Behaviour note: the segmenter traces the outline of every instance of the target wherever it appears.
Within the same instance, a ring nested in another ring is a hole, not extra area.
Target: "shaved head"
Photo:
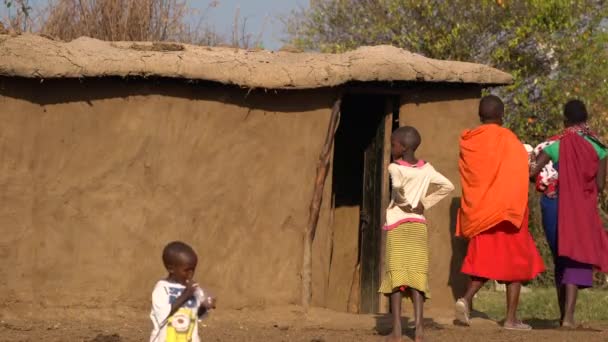
[[[586,122],[588,118],[588,113],[585,105],[582,101],[578,100],[570,100],[565,104],[564,109],[564,116],[568,125],[574,125]]]
[[[502,123],[502,119],[504,114],[504,104],[500,98],[494,95],[489,95],[483,97],[480,102],[479,109],[479,116],[483,124],[484,123]]]
[[[193,249],[188,245],[180,241],[174,241],[167,244],[163,250],[162,258],[165,266],[168,270],[172,266],[185,261],[197,261],[197,256]]]
[[[395,130],[392,134],[392,138],[401,144],[406,149],[411,148],[414,152],[418,148],[421,143],[421,137],[418,131],[414,127],[410,126],[404,126]]]

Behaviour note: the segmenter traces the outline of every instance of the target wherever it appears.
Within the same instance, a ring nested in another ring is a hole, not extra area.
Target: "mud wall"
[[[466,250],[466,241],[454,238],[457,211],[461,194],[458,167],[458,140],[462,130],[473,127],[478,124],[477,109],[481,92],[479,86],[445,86],[440,87],[427,86],[405,92],[401,97],[400,125],[410,125],[416,127],[422,135],[422,143],[418,152],[418,157],[428,161],[439,171],[452,181],[456,188],[452,194],[426,213],[429,224],[430,250],[430,284],[432,295],[429,305],[437,307],[452,307],[455,298],[463,295],[467,279],[459,272]]]
[[[199,254],[198,281],[217,293],[223,307],[236,307],[299,303],[302,235],[306,222],[318,156],[325,135],[334,94],[327,90],[287,92],[253,92],[210,84],[189,84],[170,80],[126,81],[117,79],[37,81],[2,77],[0,85],[0,236],[0,294],[10,301],[57,305],[108,306],[119,302],[147,307],[153,284],[165,274],[160,257],[163,245],[178,238],[192,244]],[[327,228],[329,201],[325,201],[314,248],[315,304],[323,303],[328,271]],[[331,195],[331,178],[326,188]]]
[[[357,267],[359,251],[359,220],[360,206],[346,206],[336,207],[334,211],[332,223],[333,230],[331,256],[331,269],[328,288],[331,295],[327,297],[326,307],[333,310],[341,312],[351,312],[356,313],[359,311],[360,297],[360,283],[359,279],[360,275],[357,271]]]

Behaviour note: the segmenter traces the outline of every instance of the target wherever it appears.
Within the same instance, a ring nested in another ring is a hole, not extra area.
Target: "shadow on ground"
[[[582,332],[602,332],[602,330],[598,329],[588,326],[584,325],[580,325],[575,328],[566,328],[560,327],[559,320],[555,319],[542,319],[533,318],[524,320],[527,324],[531,325],[535,330],[559,330],[575,332],[579,331]]]
[[[392,320],[390,314],[386,314],[384,315],[379,315],[375,316],[376,324],[375,328],[378,334],[382,336],[388,336],[392,331]],[[415,329],[414,320],[407,317],[401,317],[402,333],[413,340],[415,336]],[[443,325],[436,322],[430,318],[425,318],[423,322],[425,331],[441,330],[445,329]]]
[[[536,318],[532,318],[530,319],[525,319],[524,322],[532,326],[533,329],[537,330],[558,329],[559,327],[559,320],[541,319]]]

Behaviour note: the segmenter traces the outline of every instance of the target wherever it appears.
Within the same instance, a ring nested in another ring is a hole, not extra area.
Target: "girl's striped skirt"
[[[428,265],[429,261],[428,244],[428,235],[426,223],[408,222],[401,225],[387,232],[385,256],[385,274],[379,290],[382,293],[389,294],[399,290],[400,287],[406,287],[413,288],[424,293],[426,298],[430,298],[430,293],[428,283]]]

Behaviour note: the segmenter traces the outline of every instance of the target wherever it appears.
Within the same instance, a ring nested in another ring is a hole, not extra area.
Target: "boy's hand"
[[[189,298],[193,296],[198,288],[198,284],[191,280],[186,282],[186,287],[181,295],[186,296],[184,297]]]
[[[186,286],[179,297],[171,304],[171,309],[167,317],[170,317],[182,307],[189,299],[195,295],[195,292],[199,289],[198,284],[191,280],[186,281]]]
[[[207,308],[211,309],[215,309],[216,307],[217,299],[213,297],[209,297],[205,304]]]
[[[201,317],[207,313],[210,309],[215,309],[216,307],[216,298],[212,297],[209,297],[202,301],[198,309],[198,316]]]

